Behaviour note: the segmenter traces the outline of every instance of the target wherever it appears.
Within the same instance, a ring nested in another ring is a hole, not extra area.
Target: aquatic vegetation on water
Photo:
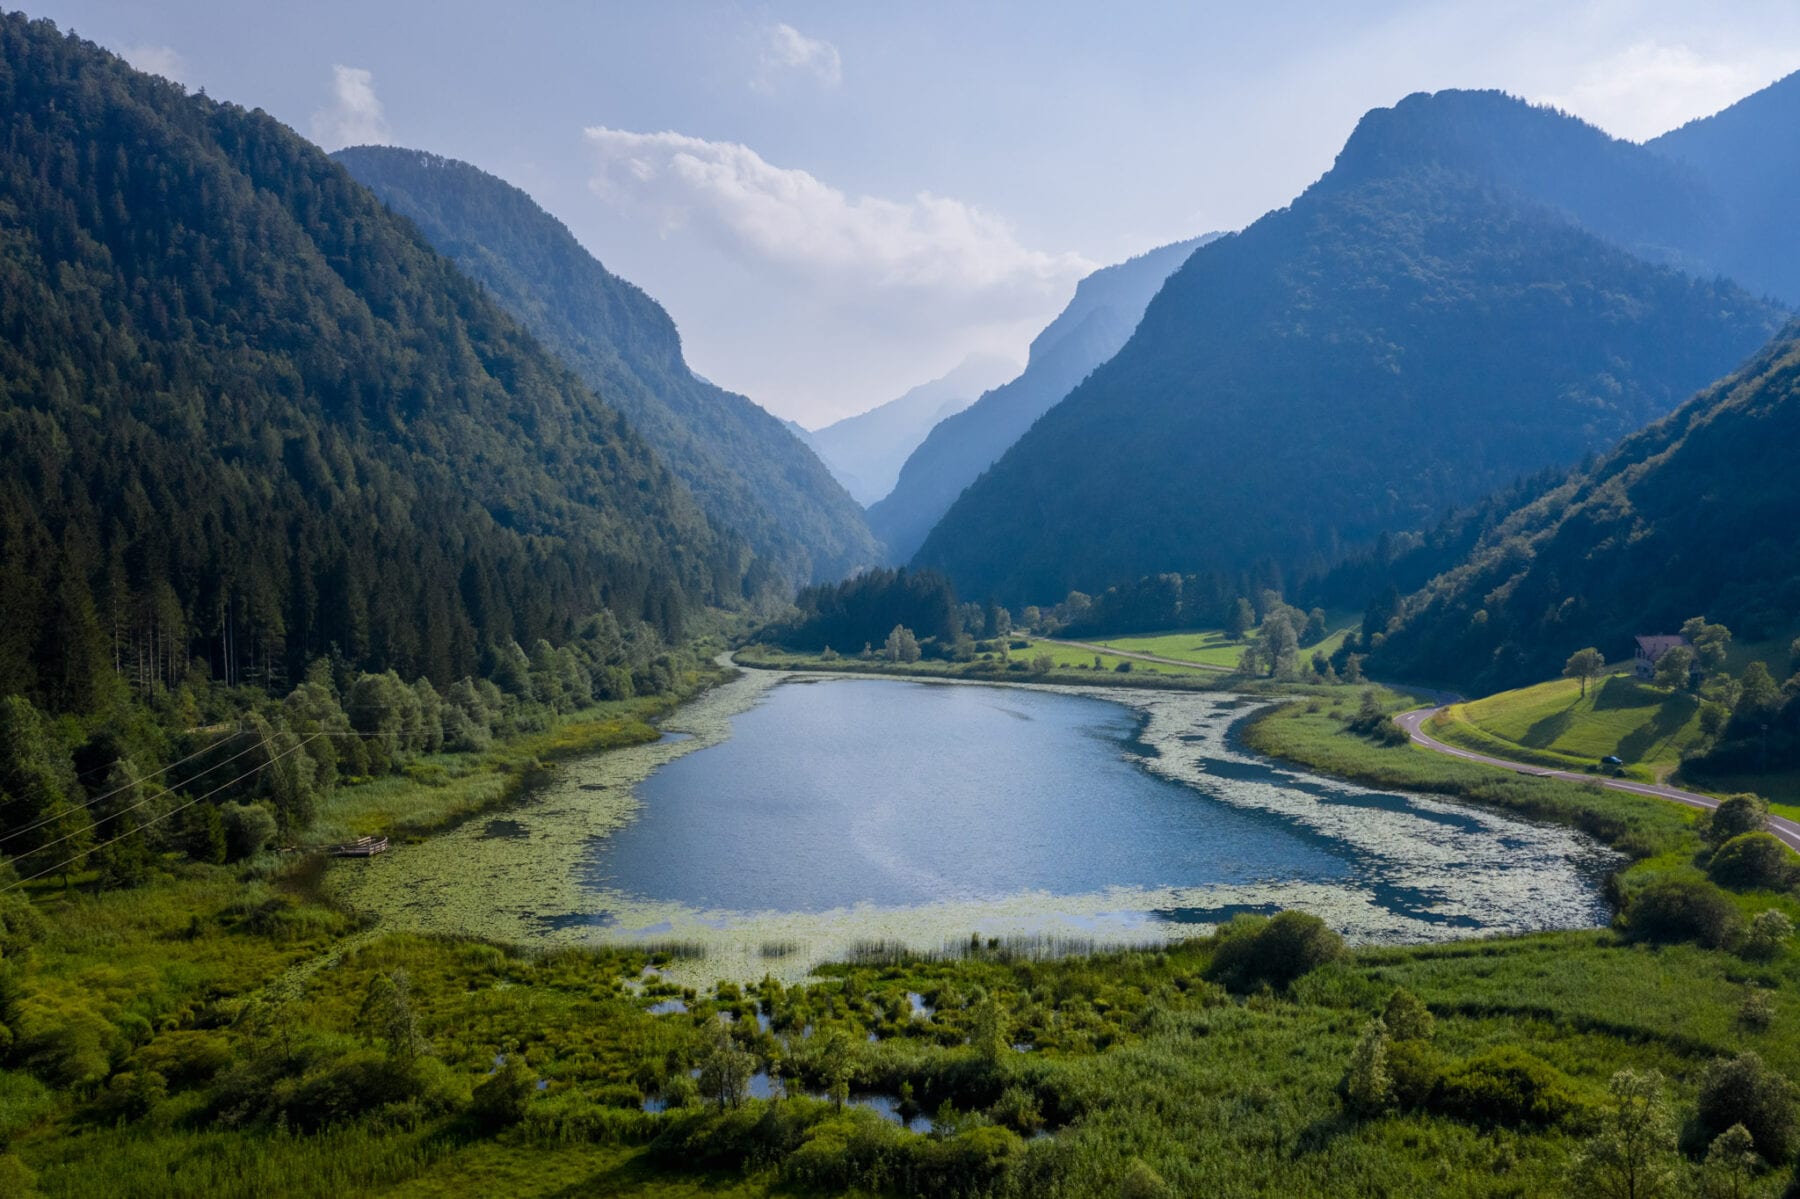
[[[1085,952],[1106,945],[1165,943],[1199,933],[1239,912],[1295,907],[1319,914],[1354,943],[1443,941],[1474,934],[1592,926],[1605,920],[1596,881],[1617,857],[1576,832],[1423,797],[1379,792],[1273,765],[1230,745],[1227,729],[1245,706],[1241,697],[1176,692],[1037,688],[1130,707],[1143,723],[1128,749],[1142,768],[1194,790],[1198,799],[1271,820],[1271,832],[1326,847],[1346,863],[1342,879],[1273,879],[1188,886],[1105,886],[1071,896],[1033,887],[1008,895],[897,906],[851,903],[819,911],[707,910],[597,886],[585,876],[597,847],[641,810],[634,789],[660,767],[730,737],[733,720],[783,685],[911,687],[957,685],[812,679],[750,671],[676,711],[668,729],[689,734],[567,762],[541,789],[505,814],[502,835],[492,835],[497,821],[459,829],[377,860],[333,868],[330,882],[351,905],[379,914],[385,926],[546,945],[610,942],[683,947],[669,955],[668,977],[689,986],[721,978],[802,978],[823,960],[892,960],[909,952],[953,953],[970,938]]]

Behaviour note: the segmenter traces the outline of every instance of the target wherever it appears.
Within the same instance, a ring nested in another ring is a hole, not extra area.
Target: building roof
[[[1638,648],[1638,655],[1655,663],[1669,650],[1678,646],[1685,646],[1689,643],[1684,636],[1676,635],[1640,635],[1636,637]]]

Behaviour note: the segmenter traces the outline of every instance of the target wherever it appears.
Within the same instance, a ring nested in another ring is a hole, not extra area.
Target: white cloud
[[[167,45],[144,44],[124,47],[119,52],[126,61],[138,70],[157,75],[175,82],[187,83],[188,65],[182,55]]]
[[[1683,45],[1647,40],[1585,66],[1574,84],[1561,93],[1541,97],[1544,101],[1575,113],[1617,136],[1637,140],[1650,138],[1695,118],[1712,114],[1773,81],[1792,68],[1791,57],[1768,52],[1727,59],[1710,59]]]
[[[982,308],[997,318],[1040,308],[1046,295],[1059,294],[1094,265],[1078,255],[1050,253],[1025,247],[1005,222],[961,201],[924,192],[904,201],[847,194],[802,170],[773,166],[747,146],[667,132],[646,134],[596,127],[585,131],[599,168],[589,187],[620,209],[652,220],[663,236],[691,228],[719,243],[732,256],[848,295],[897,292]]]
[[[842,65],[840,52],[831,42],[806,36],[790,25],[778,23],[767,32],[761,55],[758,73],[751,84],[760,90],[771,90],[777,80],[784,75],[797,72],[809,75],[826,87],[836,87],[842,80]]]
[[[312,113],[311,121],[313,139],[329,151],[346,146],[386,142],[389,134],[383,107],[375,91],[372,74],[368,69],[337,65],[333,68],[332,103]]]

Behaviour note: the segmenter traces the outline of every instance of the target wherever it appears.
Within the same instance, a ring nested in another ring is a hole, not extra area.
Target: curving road
[[[1580,783],[1596,783],[1610,789],[1669,800],[1705,810],[1712,810],[1719,806],[1719,800],[1705,795],[1669,786],[1642,783],[1520,763],[1459,748],[1437,740],[1423,731],[1424,722],[1441,711],[1443,707],[1429,707],[1395,715],[1395,722],[1408,733],[1413,743],[1443,754],[1536,777],[1545,777]],[[1767,821],[1767,830],[1795,851],[1800,853],[1800,823],[1781,817],[1770,816]]]

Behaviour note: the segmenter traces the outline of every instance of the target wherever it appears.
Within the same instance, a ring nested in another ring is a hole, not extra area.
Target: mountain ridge
[[[1480,690],[1500,690],[1554,676],[1575,649],[1593,644],[1614,661],[1630,655],[1634,635],[1671,632],[1692,616],[1704,615],[1752,641],[1786,634],[1800,608],[1800,548],[1783,532],[1800,506],[1800,489],[1787,457],[1800,438],[1800,322],[1795,322],[1738,369],[1701,391],[1670,416],[1626,439],[1594,466],[1504,518],[1480,540],[1464,562],[1439,575],[1406,601],[1404,619],[1374,649],[1369,666],[1392,675],[1452,682]]]
[[[674,319],[644,290],[614,274],[584,249],[565,226],[521,189],[470,164],[413,149],[365,146],[342,149],[332,156],[489,292],[496,301],[618,408],[692,491],[714,524],[737,531],[788,587],[852,572],[882,557],[857,505],[815,456],[781,421],[748,399],[699,379],[686,365]]]
[[[1082,280],[1067,307],[1033,339],[1025,368],[1017,378],[983,394],[966,409],[937,423],[902,467],[893,491],[869,509],[869,522],[897,562],[909,559],[957,497],[1046,411],[1066,396],[1086,375],[1126,343],[1153,294],[1188,255],[1220,234],[1212,233],[1160,247],[1096,271]]]
[[[806,439],[852,496],[867,507],[891,492],[903,464],[934,427],[944,419],[970,406],[998,380],[1012,377],[1019,370],[1016,361],[991,354],[972,354],[944,375],[911,388],[901,396],[859,413],[810,431]]]
[[[0,677],[56,710],[86,711],[125,673],[145,687],[176,685],[197,660],[226,682],[290,680],[320,655],[444,682],[476,672],[494,645],[564,639],[587,617],[608,610],[630,628],[645,620],[671,640],[701,603],[737,603],[744,546],[711,528],[685,490],[623,420],[343,169],[270,116],[188,93],[48,23],[0,15],[0,89],[6,96],[0,153],[0,355],[0,454],[11,468],[0,479]]]
[[[1656,419],[1765,342],[1786,314],[1726,281],[1695,279],[1638,258],[1500,179],[1487,178],[1449,153],[1410,160],[1367,154],[1371,138],[1396,118],[1370,114],[1347,143],[1350,156],[1288,206],[1196,251],[1164,284],[1126,346],[1037,422],[949,510],[911,562],[949,572],[961,592],[1039,603],[1157,572],[1242,568],[1267,560],[1283,570],[1313,575],[1382,532],[1428,526],[1440,513],[1545,467],[1571,463]],[[1500,104],[1544,136],[1591,146],[1598,131],[1552,111],[1483,95],[1476,107]],[[1468,104],[1459,93],[1447,99],[1455,118]],[[1279,455],[1246,452],[1256,444],[1282,447]],[[1650,154],[1609,140],[1617,154]],[[1414,98],[1404,127],[1419,128]]]

